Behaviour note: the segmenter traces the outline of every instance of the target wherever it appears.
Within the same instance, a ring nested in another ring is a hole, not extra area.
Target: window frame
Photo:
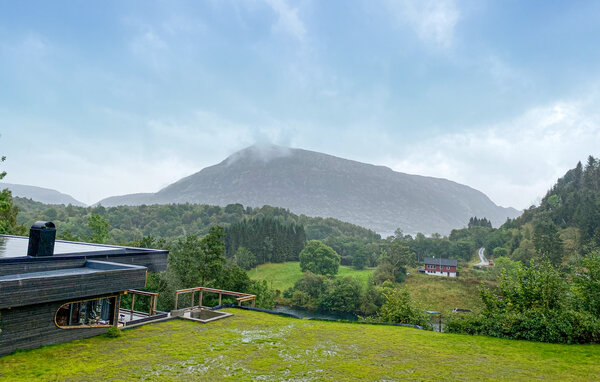
[[[66,330],[73,329],[82,329],[105,328],[115,326],[116,318],[115,316],[117,308],[117,295],[112,295],[110,296],[100,297],[84,299],[84,300],[71,301],[61,304],[56,311],[54,315],[54,323],[57,328]],[[102,300],[105,299],[111,299],[113,305],[111,318],[112,324],[82,325],[59,325],[57,320],[58,312],[64,307],[73,304],[79,304],[91,301]]]

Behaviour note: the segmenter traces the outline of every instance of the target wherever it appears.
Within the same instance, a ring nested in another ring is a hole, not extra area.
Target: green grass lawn
[[[294,286],[296,281],[302,277],[302,273],[300,269],[299,262],[287,262],[283,263],[269,263],[260,265],[257,267],[247,272],[252,279],[261,280],[267,280],[273,289],[283,291]],[[358,278],[366,284],[368,277],[375,271],[372,269],[356,270],[352,267],[344,266],[339,266],[338,276],[350,276]]]
[[[482,305],[479,293],[479,287],[481,280],[469,276],[468,271],[461,273],[458,278],[449,278],[445,277],[428,275],[419,273],[415,269],[411,269],[405,283],[413,300],[423,308],[427,310],[448,311],[454,308],[470,309],[477,311],[481,309]]]
[[[597,379],[600,374],[600,345],[560,345],[421,331],[409,328],[301,320],[230,308],[234,316],[207,324],[178,320],[148,325],[124,331],[122,337],[113,339],[102,336],[18,353],[0,358],[0,381],[63,381],[136,380],[142,381],[243,380],[347,381],[352,380],[526,380],[583,381]]]

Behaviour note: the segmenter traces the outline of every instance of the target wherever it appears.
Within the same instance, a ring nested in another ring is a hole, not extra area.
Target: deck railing
[[[205,287],[196,287],[194,288],[190,288],[178,290],[175,293],[175,305],[174,309],[178,311],[178,301],[180,295],[189,294],[191,293],[191,307],[187,307],[183,309],[188,309],[203,308],[203,298],[204,292],[215,293],[219,294],[219,302],[218,306],[222,304],[222,296],[224,295],[237,296],[236,300],[239,306],[241,306],[243,302],[250,301],[253,308],[255,304],[256,295],[231,291],[224,290]],[[198,305],[195,305],[195,296],[196,292],[199,292]]]
[[[131,295],[131,301],[130,320],[134,320],[133,319],[135,304],[135,299],[136,295],[145,296],[149,296],[149,311],[148,316],[152,316],[156,314],[157,303],[158,293],[149,292],[136,290],[127,290],[125,294]]]

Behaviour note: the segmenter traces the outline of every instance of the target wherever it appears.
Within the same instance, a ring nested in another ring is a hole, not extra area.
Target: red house
[[[436,258],[432,257],[430,258],[425,258],[424,261],[425,268],[424,270],[426,274],[441,276],[452,277],[457,277],[458,275],[456,270],[457,266],[457,259],[452,259]]]

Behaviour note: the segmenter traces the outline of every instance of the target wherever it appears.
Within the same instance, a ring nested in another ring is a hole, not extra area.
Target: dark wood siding
[[[56,312],[62,304],[68,303],[75,300],[66,300],[64,301],[32,305],[18,308],[0,310],[0,355],[5,355],[17,350],[22,350],[36,348],[41,346],[62,343],[78,339],[86,338],[98,335],[106,332],[109,328],[93,328],[61,329],[56,326],[54,319]],[[104,297],[108,296],[95,296],[89,298]]]
[[[100,271],[89,274],[41,278],[33,278],[2,282],[0,294],[0,309],[54,301],[59,301],[67,299],[80,299],[84,297],[118,292],[129,289],[144,288],[146,280],[146,269],[141,268],[110,271]]]

